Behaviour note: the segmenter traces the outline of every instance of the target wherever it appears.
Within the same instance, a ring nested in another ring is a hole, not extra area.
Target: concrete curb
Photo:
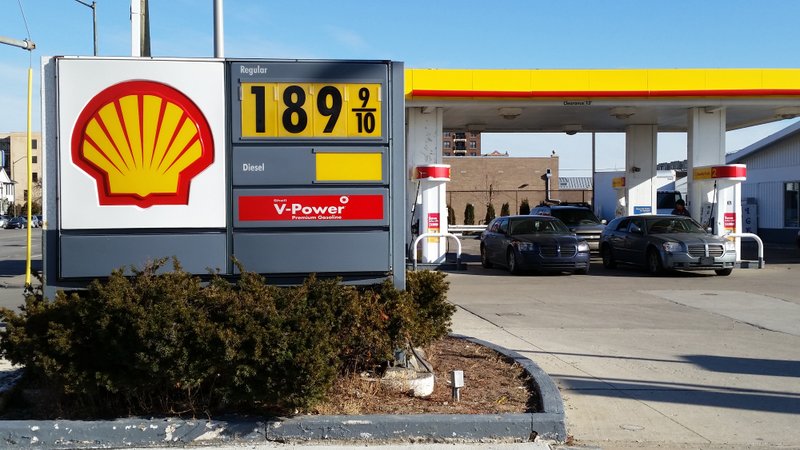
[[[567,438],[563,404],[559,391],[548,375],[532,361],[517,353],[482,340],[460,335],[453,335],[494,350],[512,359],[523,367],[534,379],[543,411],[538,413],[457,415],[439,414],[404,415],[324,416],[302,416],[284,419],[247,420],[237,418],[233,420],[123,419],[111,421],[50,421],[20,420],[0,421],[0,448],[28,448],[32,446],[45,449],[149,446],[179,446],[230,442],[253,443],[269,441],[288,442],[319,441],[359,441],[363,442],[424,440],[429,441],[473,441],[496,440],[528,441],[537,437],[550,441],[562,442]]]

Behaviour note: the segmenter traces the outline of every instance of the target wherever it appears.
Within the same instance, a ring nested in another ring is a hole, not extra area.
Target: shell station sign
[[[113,269],[141,265],[159,258],[176,256],[187,271],[204,275],[209,269],[235,276],[232,258],[239,260],[246,269],[292,281],[314,273],[363,282],[392,278],[397,285],[404,286],[404,121],[402,64],[391,62],[244,60],[211,60],[59,57],[46,59],[43,80],[45,100],[45,205],[49,227],[45,232],[45,288],[79,287],[91,278],[107,276]]]

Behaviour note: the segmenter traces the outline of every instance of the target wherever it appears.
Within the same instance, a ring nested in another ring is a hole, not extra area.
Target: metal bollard
[[[455,402],[460,401],[460,389],[464,387],[464,372],[461,370],[455,370],[451,372],[452,397]]]

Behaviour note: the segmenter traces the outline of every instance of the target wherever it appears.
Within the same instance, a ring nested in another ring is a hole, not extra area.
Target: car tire
[[[724,269],[716,269],[715,272],[718,276],[729,276],[732,272],[733,269],[731,268],[728,268]]]
[[[493,267],[493,264],[489,261],[487,252],[484,245],[481,245],[480,248],[481,264],[483,268],[487,268],[488,269]]]
[[[516,275],[520,273],[519,263],[517,259],[516,252],[511,248],[509,248],[507,254],[507,266],[510,273]]]
[[[604,245],[601,250],[601,254],[603,266],[608,269],[612,269],[616,267],[616,262],[613,257],[612,249],[610,245]]]
[[[652,249],[647,252],[647,270],[650,275],[660,275],[664,271],[660,256],[656,250]]]
[[[576,269],[574,272],[574,274],[581,275],[587,275],[589,272],[589,268],[587,264],[587,267],[584,269]]]

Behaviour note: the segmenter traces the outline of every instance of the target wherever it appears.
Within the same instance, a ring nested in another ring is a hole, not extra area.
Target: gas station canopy
[[[444,129],[484,132],[623,132],[630,125],[657,125],[659,131],[679,132],[688,130],[688,108],[704,108],[709,112],[725,109],[727,131],[800,116],[800,69],[630,69],[608,70],[481,70],[407,69],[405,75],[406,107],[443,108]]]

